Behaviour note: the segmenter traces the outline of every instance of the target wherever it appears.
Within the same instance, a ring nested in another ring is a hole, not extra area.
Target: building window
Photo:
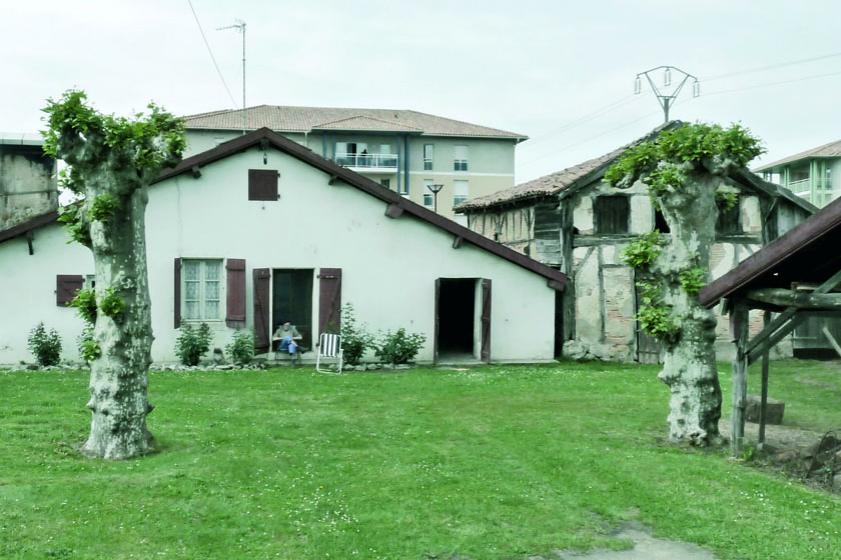
[[[389,188],[390,190],[390,178],[382,178],[384,179],[380,179],[380,184],[386,188]]]
[[[434,144],[424,144],[423,149],[423,170],[433,170],[434,148]]]
[[[455,180],[453,184],[453,205],[454,207],[468,200],[469,196],[469,186],[468,181],[464,180]]]
[[[595,230],[597,234],[625,234],[629,232],[630,205],[628,196],[620,195],[613,195],[611,196],[600,196],[595,199],[594,206]]]
[[[454,148],[454,171],[468,171],[468,147],[465,145],[456,145]]]
[[[434,206],[434,199],[433,194],[428,193],[424,193],[423,198],[423,205],[427,208],[432,209]]]
[[[182,315],[185,320],[195,320],[212,321],[221,319],[221,281],[222,259],[183,259],[182,264],[182,280],[183,302]]]
[[[717,202],[718,210],[718,216],[716,226],[716,232],[720,235],[737,235],[742,233],[740,218],[740,205],[738,201],[730,208],[725,208],[722,203]]]

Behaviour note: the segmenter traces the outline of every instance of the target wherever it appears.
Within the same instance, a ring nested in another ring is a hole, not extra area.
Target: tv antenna
[[[246,22],[236,18],[233,25],[217,28],[217,31],[220,30],[236,29],[242,36],[242,124],[243,134],[247,133],[246,100]]]
[[[669,112],[687,81],[692,79],[692,97],[700,97],[700,83],[698,78],[674,66],[659,66],[637,74],[634,85],[634,94],[640,94],[642,90],[642,77],[646,78],[652,91],[657,99],[664,113],[664,122],[669,123]],[[653,77],[662,72],[662,90],[657,86]],[[676,75],[673,81],[673,71]]]

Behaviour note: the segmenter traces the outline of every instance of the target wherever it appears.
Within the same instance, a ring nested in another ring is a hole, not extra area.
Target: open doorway
[[[471,278],[441,278],[436,281],[436,310],[435,361],[466,361],[479,360],[488,361],[490,357],[490,280]]]
[[[313,278],[314,273],[313,269],[274,269],[272,275],[272,334],[284,322],[288,321],[295,325],[302,336],[301,345],[306,348],[312,348],[313,321],[312,316]]]

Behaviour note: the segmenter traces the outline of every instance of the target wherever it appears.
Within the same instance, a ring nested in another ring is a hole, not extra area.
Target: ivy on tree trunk
[[[45,151],[69,165],[61,174],[61,185],[79,196],[79,200],[66,207],[60,216],[72,238],[90,248],[94,256],[96,285],[95,292],[80,293],[73,304],[85,319],[94,324],[93,344],[85,349],[91,364],[90,397],[87,406],[92,412],[91,432],[81,451],[86,455],[110,459],[125,459],[149,453],[153,448],[153,438],[146,425],[146,416],[152,409],[147,393],[152,335],[146,257],[144,216],[148,197],[147,188],[163,167],[177,164],[185,145],[183,122],[151,103],[147,115],[139,113],[130,119],[101,114],[87,104],[85,92],[70,90],[58,100],[49,99],[46,109],[48,128],[45,132]]]
[[[744,128],[734,125],[726,129],[716,125],[688,124],[662,132],[655,138],[632,147],[606,172],[605,181],[619,188],[630,188],[638,179],[646,184],[653,204],[662,212],[671,234],[648,233],[629,245],[624,254],[624,261],[636,269],[641,296],[638,317],[641,327],[664,344],[664,364],[658,376],[670,389],[669,440],[702,446],[721,443],[718,427],[722,399],[715,358],[716,320],[712,312],[700,305],[696,295],[709,279],[709,253],[715,238],[719,204],[727,207],[737,203],[736,190],[729,184],[728,172],[744,166],[761,152],[760,144]]]

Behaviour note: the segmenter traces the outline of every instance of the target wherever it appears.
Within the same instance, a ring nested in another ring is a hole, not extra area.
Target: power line
[[[798,78],[758,84],[751,86],[708,92],[704,94],[706,96],[717,95],[729,93],[745,91],[755,89],[774,86],[805,81],[834,76],[841,75],[841,71],[837,71],[835,72],[812,75]]]
[[[634,120],[595,135],[565,146],[556,149],[552,151],[526,161],[519,165],[523,166],[527,166],[562,151],[579,146],[583,144],[613,133],[628,127],[654,115],[660,114],[660,111],[653,111],[655,112],[648,113]]]
[[[531,146],[544,141],[560,132],[573,128],[610,112],[620,107],[628,104],[636,100],[635,95],[629,95],[620,99],[562,125],[545,133],[539,138],[533,140],[528,144]]]
[[[756,67],[739,71],[732,72],[716,75],[709,77],[702,78],[703,81],[707,82],[744,74],[760,72],[790,66],[832,58],[841,57],[841,52],[836,52],[823,55],[774,64]]]
[[[204,43],[217,73],[231,101],[234,109],[237,105],[237,104],[226,81],[216,60],[202,27],[191,0],[187,0],[199,30]]]

